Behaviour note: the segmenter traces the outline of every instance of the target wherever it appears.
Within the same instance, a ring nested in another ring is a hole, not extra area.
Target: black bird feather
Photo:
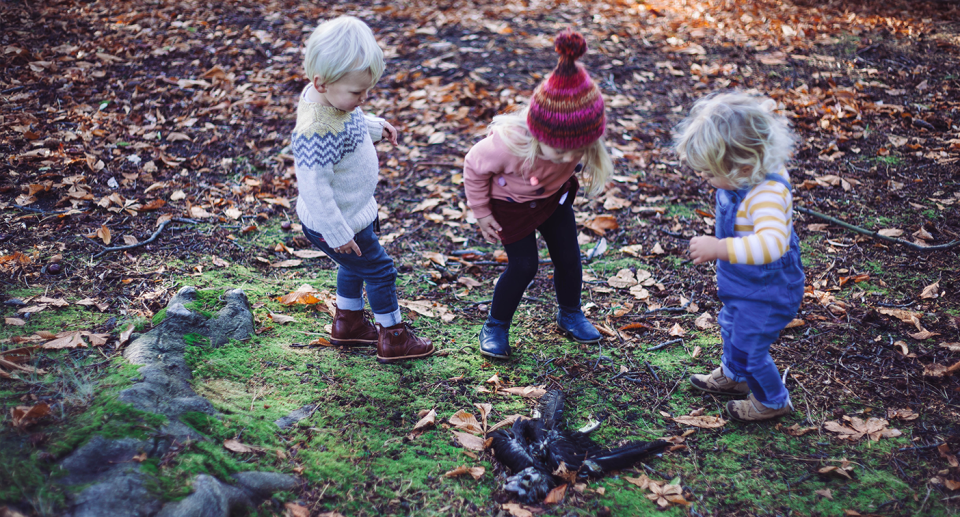
[[[486,436],[491,439],[491,447],[494,457],[514,475],[507,478],[505,490],[516,494],[521,501],[533,504],[539,502],[564,479],[555,474],[563,464],[567,472],[575,472],[578,478],[600,477],[612,471],[629,468],[644,458],[661,452],[670,443],[660,440],[649,442],[635,441],[614,449],[605,449],[591,440],[586,432],[565,430],[563,419],[565,397],[562,391],[552,390],[541,397],[539,417],[526,420],[518,419],[511,428],[493,431]]]

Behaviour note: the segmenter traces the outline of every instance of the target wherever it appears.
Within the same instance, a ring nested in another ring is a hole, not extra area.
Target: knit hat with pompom
[[[527,125],[534,138],[548,146],[560,149],[578,149],[591,144],[602,136],[606,126],[604,103],[601,93],[582,65],[575,61],[587,51],[587,45],[582,35],[567,28],[558,35],[555,41],[555,49],[560,55],[559,62],[551,74],[537,86],[531,99],[527,117]]]

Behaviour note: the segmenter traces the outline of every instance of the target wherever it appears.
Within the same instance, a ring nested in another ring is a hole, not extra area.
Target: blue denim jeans
[[[396,291],[397,272],[393,260],[382,247],[374,231],[374,222],[353,237],[361,251],[361,255],[337,253],[325,241],[320,234],[304,226],[303,231],[308,240],[325,253],[338,264],[337,281],[337,297],[353,300],[362,300],[364,284],[366,284],[367,297],[377,322],[384,326],[391,326],[400,323],[401,318]]]

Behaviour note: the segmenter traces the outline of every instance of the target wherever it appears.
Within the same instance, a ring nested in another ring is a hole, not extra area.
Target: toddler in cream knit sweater
[[[320,24],[307,41],[304,69],[310,81],[300,95],[292,144],[299,192],[296,207],[306,237],[339,265],[337,277],[337,309],[333,324],[331,342],[340,345],[377,344],[378,361],[387,362],[428,356],[435,351],[431,342],[415,336],[410,326],[402,322],[396,294],[396,271],[393,261],[380,244],[376,234],[378,207],[374,194],[378,179],[378,162],[374,141],[386,136],[393,144],[397,144],[397,130],[381,118],[365,115],[359,107],[384,71],[383,54],[368,26],[356,18],[343,16]],[[364,317],[364,285],[377,325],[373,325]]]

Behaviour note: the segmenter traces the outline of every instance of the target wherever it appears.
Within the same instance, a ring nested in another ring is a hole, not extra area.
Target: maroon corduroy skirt
[[[499,223],[502,229],[499,233],[502,244],[511,244],[520,240],[533,232],[553,214],[559,205],[560,199],[564,194],[568,194],[563,203],[569,206],[573,204],[579,185],[576,175],[572,176],[556,193],[549,197],[525,202],[514,202],[497,199],[491,199],[491,210],[495,220]]]

